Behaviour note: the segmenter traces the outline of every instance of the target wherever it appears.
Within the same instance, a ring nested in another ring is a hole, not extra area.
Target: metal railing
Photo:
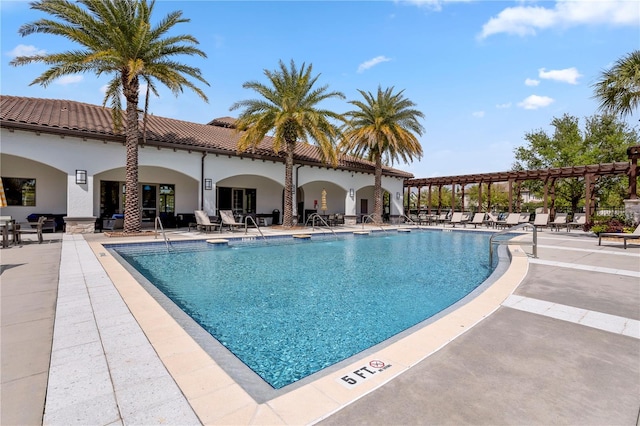
[[[160,218],[159,216],[156,216],[154,223],[155,238],[157,239],[158,233],[158,228],[160,228],[161,233],[165,242],[168,252],[170,249],[169,239],[167,237]]]
[[[249,233],[248,232],[248,226],[249,218],[254,225],[264,240],[266,241],[266,237],[263,234],[255,220],[252,216],[247,215],[244,220],[245,226],[245,234]]]
[[[420,225],[418,224],[408,216],[405,214],[403,214],[399,217],[402,217],[406,219],[405,223],[407,221],[413,225],[417,227]]]
[[[501,244],[516,244],[521,245],[530,243],[523,241],[503,240],[495,241],[494,238],[508,233],[520,228],[533,227],[532,242],[529,244],[532,244],[532,254],[534,258],[537,258],[537,228],[535,225],[528,223],[522,223],[493,234],[490,238],[489,245],[489,266],[493,265],[493,248],[494,244],[500,245]]]
[[[322,224],[333,233],[333,234],[337,239],[337,235],[325,220],[317,213],[312,213],[307,219],[304,226],[308,226],[310,219],[312,223],[312,230],[315,230],[315,219],[319,219]]]
[[[373,217],[373,214],[371,214],[362,217],[362,227],[364,230],[364,227],[367,222],[367,220],[370,220],[374,225],[376,224]],[[387,232],[381,224],[377,224],[380,228],[382,231]]]

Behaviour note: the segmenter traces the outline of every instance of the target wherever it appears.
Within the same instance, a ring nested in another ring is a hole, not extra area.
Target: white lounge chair
[[[456,224],[461,224],[465,226],[466,228],[466,224],[467,220],[465,218],[464,214],[461,212],[454,212],[452,215],[451,220],[448,222],[454,226],[455,228]]]
[[[237,222],[235,219],[231,210],[220,210],[219,212],[221,220],[220,233],[223,226],[227,226],[231,230],[245,225],[241,222]]]
[[[520,218],[521,214],[519,213],[510,213],[504,222],[500,221],[499,220],[498,225],[504,228],[508,227],[512,227],[518,225],[520,222]]]
[[[625,250],[627,247],[627,240],[631,240],[640,239],[640,223],[636,228],[633,233],[599,233],[599,241],[598,245],[602,245],[601,244],[602,237],[611,238],[623,238],[624,248]]]
[[[478,225],[480,225],[484,224],[485,220],[485,213],[475,213],[471,221],[467,222],[471,225],[471,224],[474,225],[474,228],[477,228]]]
[[[537,228],[549,227],[549,214],[547,213],[537,213],[534,220],[533,225]]]
[[[586,223],[586,215],[584,214],[576,214],[572,222],[567,222],[565,225],[567,229],[567,232],[569,232],[571,228],[583,228]]]
[[[221,227],[219,223],[211,222],[209,217],[204,211],[200,210],[195,210],[194,213],[197,225],[196,226],[197,229],[207,232],[215,231],[216,227]]]
[[[551,228],[557,230],[555,231],[559,231],[559,228],[565,225],[566,225],[567,219],[567,214],[565,213],[558,213],[550,224]]]

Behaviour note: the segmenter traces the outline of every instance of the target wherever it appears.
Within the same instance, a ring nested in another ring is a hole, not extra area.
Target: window
[[[6,200],[8,206],[36,206],[36,179],[20,178],[2,177]]]

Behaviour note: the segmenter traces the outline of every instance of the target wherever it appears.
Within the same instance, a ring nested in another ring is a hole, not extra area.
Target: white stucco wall
[[[125,178],[125,147],[120,143],[98,140],[1,129],[2,150],[1,155],[1,176],[37,178],[36,207],[9,207],[2,209],[2,213],[20,218],[34,212],[44,213],[65,214],[71,217],[83,217],[98,216],[100,212],[100,180],[124,182]],[[203,206],[209,214],[214,214],[216,205],[216,187],[222,186],[257,189],[257,213],[269,213],[274,209],[282,210],[282,191],[284,187],[284,163],[210,154],[204,156],[200,153],[146,146],[139,149],[139,182],[153,184],[174,184],[176,188],[176,213],[188,213]],[[354,173],[325,167],[296,166],[294,168],[294,178],[304,195],[305,209],[313,209],[313,200],[317,200],[320,209],[322,187],[327,190],[327,213],[360,214],[360,199],[368,199],[369,213],[373,212],[373,174]],[[398,178],[383,177],[383,188],[391,194],[391,215],[402,212],[402,199],[397,200],[394,194],[403,190],[403,180]],[[78,186],[75,182],[75,169],[87,170],[88,184]],[[212,179],[214,189],[202,191],[200,182],[204,179]],[[352,187],[356,195],[352,198],[348,193]]]

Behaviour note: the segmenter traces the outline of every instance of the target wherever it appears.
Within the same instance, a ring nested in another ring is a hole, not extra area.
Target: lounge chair
[[[21,234],[36,234],[38,239],[39,244],[43,242],[43,238],[42,233],[43,225],[46,219],[46,216],[40,216],[36,223],[31,222],[18,224],[16,227],[16,231],[17,241],[21,243]]]
[[[547,213],[537,213],[534,220],[533,225],[537,228],[549,227],[549,214]]]
[[[488,227],[496,228],[498,224],[499,220],[499,216],[495,214],[491,213],[487,213],[487,217],[484,222],[487,226]]]
[[[474,228],[477,228],[478,225],[483,225],[485,221],[485,213],[475,213],[471,221],[467,222],[469,223],[467,224],[474,225]]]
[[[519,223],[529,223],[530,221],[531,214],[529,213],[521,213],[519,219]]]
[[[636,228],[633,233],[599,233],[599,240],[598,244],[600,247],[602,237],[611,238],[623,238],[624,248],[625,250],[627,247],[627,240],[640,239],[640,223]]]
[[[202,230],[206,232],[210,232],[214,231],[218,227],[222,228],[219,223],[211,222],[209,217],[204,211],[200,210],[196,210],[194,211],[196,222],[196,230]]]
[[[461,212],[454,212],[452,215],[451,220],[448,222],[454,226],[455,228],[456,224],[461,224],[465,226],[466,228],[466,223],[467,221],[464,216],[465,215]]]
[[[235,219],[231,210],[219,210],[221,220],[220,233],[223,226],[227,226],[231,230],[245,225],[241,222],[237,222]]]
[[[558,213],[550,224],[552,230],[554,229],[559,232],[559,228],[565,225],[567,221],[567,214],[565,213]]]
[[[498,226],[505,228],[515,226],[519,224],[520,222],[520,218],[521,214],[519,213],[510,213],[504,221],[500,221],[498,222]]]
[[[566,226],[567,230],[567,232],[569,232],[571,228],[583,228],[586,223],[586,215],[584,214],[576,214],[574,217],[573,221],[569,222],[568,222],[563,226]]]

